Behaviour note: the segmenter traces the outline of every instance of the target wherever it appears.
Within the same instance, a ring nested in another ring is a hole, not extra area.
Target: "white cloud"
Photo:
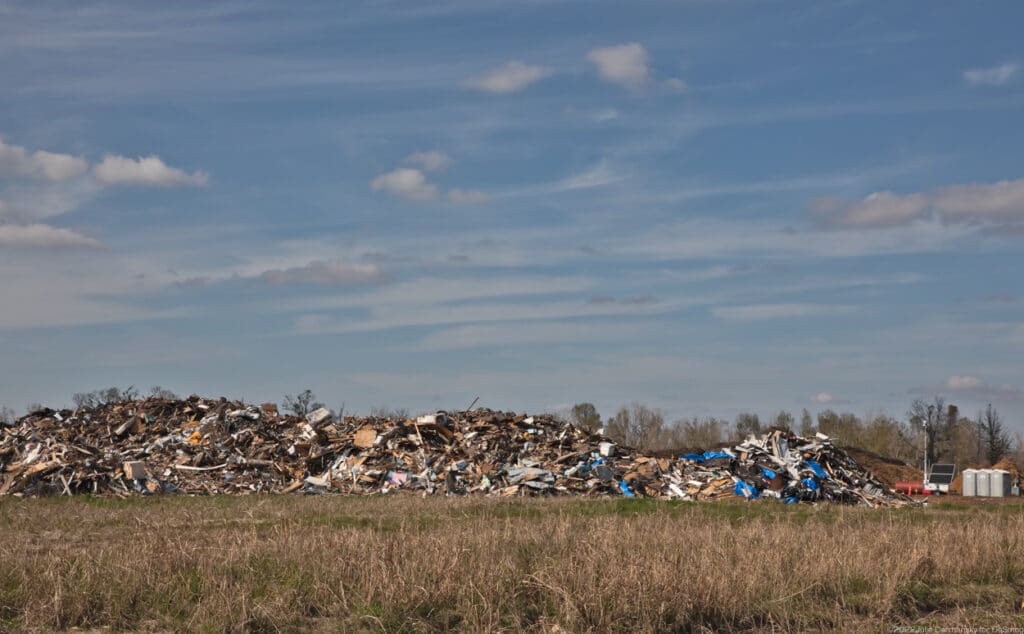
[[[832,402],[834,400],[832,395],[826,392],[822,392],[815,395],[812,399],[813,401],[820,404],[824,404]]]
[[[981,380],[976,377],[967,375],[953,375],[948,378],[945,384],[946,388],[953,390],[975,389],[979,387],[983,384]]]
[[[922,194],[901,195],[883,191],[873,193],[859,201],[848,203],[834,199],[820,199],[812,203],[812,211],[839,225],[851,227],[884,226],[903,224],[920,216],[928,207],[928,198]]]
[[[971,85],[988,85],[993,86],[1002,85],[1008,82],[1017,71],[1018,65],[1014,63],[1004,63],[993,67],[985,68],[971,69],[964,71],[963,75],[966,82]]]
[[[682,79],[678,78],[670,78],[664,82],[665,87],[669,90],[673,92],[682,92],[686,89],[687,85]]]
[[[646,49],[637,42],[613,46],[593,49],[586,56],[587,60],[596,65],[599,74],[604,80],[631,88],[639,88],[649,79],[648,56]]]
[[[521,91],[531,84],[545,77],[549,72],[541,66],[529,65],[517,60],[513,60],[478,77],[467,80],[464,85],[486,92],[494,94],[507,94]]]
[[[2,224],[0,228],[0,247],[35,248],[99,248],[103,246],[97,241],[67,229],[54,227],[43,224],[32,224],[24,225]]]
[[[849,306],[842,306],[796,303],[777,303],[734,306],[724,306],[712,308],[712,314],[719,318],[736,321],[745,321],[797,317],[835,315],[851,313],[853,309]]]
[[[583,172],[566,178],[559,182],[555,188],[558,191],[565,191],[598,187],[604,186],[622,180],[622,177],[614,173],[606,161],[602,161]]]
[[[202,186],[208,183],[208,175],[202,171],[195,171],[191,175],[180,169],[168,166],[158,157],[154,155],[146,157],[132,158],[107,154],[102,161],[93,167],[93,174],[98,181],[106,185],[121,185],[182,186]]]
[[[1013,385],[1005,384],[991,384],[973,375],[951,375],[941,387],[962,397],[979,400],[996,399],[1006,399],[1013,400],[1024,399],[1024,390]],[[922,392],[942,391],[926,388],[917,388],[913,391]]]
[[[448,197],[449,201],[459,204],[475,204],[487,202],[490,197],[484,192],[476,190],[464,190],[457,188],[453,188],[448,193]]]
[[[932,212],[945,222],[961,222],[971,220],[1006,221],[1024,221],[1024,179],[986,184],[967,184],[953,185],[925,192],[898,194],[890,192],[875,192],[859,201],[849,202],[831,198],[820,199],[812,203],[811,211],[827,223],[842,227],[882,227],[908,224],[925,216],[928,212]]]
[[[436,199],[439,191],[435,185],[427,182],[426,178],[420,170],[413,168],[399,168],[381,175],[371,181],[370,186],[373,191],[384,190],[391,194],[408,200],[425,201]]]
[[[88,162],[81,158],[65,154],[53,153],[40,150],[30,154],[23,147],[7,144],[0,137],[0,174],[7,174],[56,182],[82,175],[88,168]]]
[[[283,269],[274,269],[263,272],[260,276],[263,280],[271,284],[308,284],[331,285],[346,285],[373,282],[380,283],[387,280],[387,276],[378,266],[371,264],[352,264],[337,260],[324,261],[320,260],[314,260],[305,265]]]
[[[420,165],[424,171],[441,171],[450,166],[453,162],[451,158],[444,152],[437,150],[416,152],[406,157],[403,162],[408,163],[412,163]]]
[[[633,338],[644,331],[639,325],[615,323],[590,324],[574,322],[546,321],[520,322],[516,321],[468,325],[442,328],[428,334],[419,342],[418,349],[430,351],[444,351],[457,349],[545,344],[558,345],[586,341],[598,341],[606,344],[612,341]]]

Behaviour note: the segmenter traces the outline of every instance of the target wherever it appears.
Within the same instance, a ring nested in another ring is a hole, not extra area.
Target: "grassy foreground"
[[[925,631],[921,626],[1024,626],[1024,619],[1014,608],[1024,593],[1024,506],[972,507],[942,504],[926,509],[873,510],[831,507],[786,507],[772,503],[697,504],[622,500],[496,500],[255,496],[206,498],[0,500],[0,631],[45,631],[71,628],[158,631],[623,631],[836,630]]]

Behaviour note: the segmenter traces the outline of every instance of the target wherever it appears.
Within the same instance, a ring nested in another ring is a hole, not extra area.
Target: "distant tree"
[[[111,387],[90,392],[74,394],[72,398],[73,402],[77,408],[92,408],[115,403],[133,401],[138,399],[140,395],[138,391],[133,385],[123,389],[116,387]]]
[[[26,413],[30,415],[42,410],[46,409],[46,407],[39,403],[30,403],[26,408]]]
[[[595,406],[591,403],[587,402],[578,403],[571,408],[569,417],[571,422],[578,427],[590,431],[594,431],[601,426],[601,418]]]
[[[409,410],[406,408],[395,408],[393,409],[385,405],[384,406],[374,407],[370,409],[369,415],[373,417],[396,420],[404,420],[409,418]],[[311,410],[317,408],[311,406]]]
[[[324,406],[324,404],[316,400],[316,396],[310,389],[306,389],[296,396],[285,395],[284,400],[282,405],[282,409],[297,416],[304,416],[309,413]]]
[[[5,406],[0,406],[0,426],[10,426],[16,421],[16,414],[14,410]]]
[[[664,418],[661,412],[636,402],[627,407],[622,407],[608,422],[606,428],[609,437],[624,445],[641,449],[650,449],[655,448],[663,431]]]
[[[792,414],[783,410],[776,415],[774,425],[780,428],[792,431],[795,427],[795,420]]]
[[[982,430],[985,456],[990,465],[997,463],[1002,457],[1011,451],[1011,443],[1008,433],[1004,428],[998,411],[989,404],[983,412],[979,413],[977,423]]]
[[[811,414],[805,407],[801,414],[801,423],[799,432],[801,436],[808,437],[814,434],[815,430]]]
[[[672,429],[677,431],[677,436],[668,448],[711,449],[719,447],[725,442],[728,431],[728,422],[711,417],[701,419],[695,418],[688,420],[684,419],[675,422]]]
[[[735,423],[735,428],[737,436],[744,438],[752,434],[755,435],[760,434],[762,430],[758,415],[750,413],[742,413],[737,416]]]
[[[914,428],[922,429],[925,439],[925,452],[929,464],[934,464],[937,459],[937,442],[943,429],[940,423],[945,407],[943,397],[936,396],[933,403],[928,403],[922,399],[915,399],[912,403],[907,415]]]
[[[150,398],[169,400],[178,400],[179,397],[173,392],[165,389],[158,385],[151,387],[149,394]]]

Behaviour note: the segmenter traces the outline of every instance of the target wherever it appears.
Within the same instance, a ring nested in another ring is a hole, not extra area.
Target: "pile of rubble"
[[[887,489],[824,435],[808,440],[780,430],[716,451],[651,456],[617,444],[598,430],[596,434],[546,415],[531,416],[480,409],[449,413],[442,412],[405,420],[347,416],[337,420],[327,409],[318,409],[303,417],[280,415],[273,403],[260,406],[193,396],[185,400],[151,399],[110,404],[88,409],[35,412],[0,431],[0,495],[29,496],[89,494],[108,495],[172,493],[196,494],[321,493],[367,494],[409,490],[422,494],[515,496],[527,494],[621,496],[704,500],[738,496],[749,498],[772,497],[790,502],[819,501],[877,506],[907,503],[907,499]]]

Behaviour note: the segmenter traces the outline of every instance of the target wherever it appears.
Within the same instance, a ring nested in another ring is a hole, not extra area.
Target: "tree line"
[[[825,409],[814,416],[804,408],[798,420],[789,412],[783,411],[764,421],[755,413],[741,413],[732,421],[714,416],[685,418],[667,421],[662,411],[636,402],[620,408],[609,418],[603,419],[592,403],[577,403],[563,415],[576,425],[592,430],[603,428],[607,435],[622,444],[650,451],[715,448],[739,442],[751,435],[758,435],[775,428],[792,431],[806,437],[820,432],[829,436],[840,446],[855,447],[912,464],[920,462],[927,450],[929,463],[950,462],[960,465],[990,466],[1004,457],[1011,457],[1020,464],[1024,459],[1024,437],[1019,433],[1013,438],[995,407],[989,405],[971,418],[963,415],[956,405],[946,403],[941,396],[929,401],[918,399],[912,401],[904,421],[882,414],[859,417],[852,413]]]

